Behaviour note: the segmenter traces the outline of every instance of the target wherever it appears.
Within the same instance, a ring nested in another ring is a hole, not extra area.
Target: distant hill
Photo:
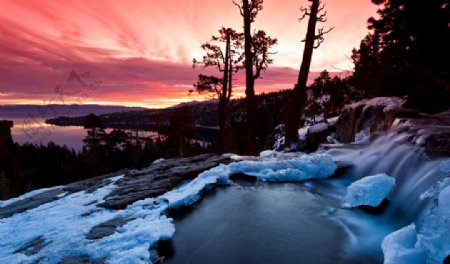
[[[33,115],[34,117],[51,118],[55,118],[61,116],[70,117],[81,116],[85,116],[91,113],[98,115],[120,112],[139,111],[146,110],[146,108],[138,107],[111,106],[97,105],[81,105],[75,104],[69,105],[55,104],[50,105],[0,105],[0,118],[16,118],[25,117],[29,115]]]
[[[180,104],[164,109],[149,109],[138,111],[124,111],[99,115],[104,124],[108,127],[115,128],[136,128],[146,130],[152,130],[156,127],[167,126],[171,117],[177,111],[187,111],[184,109],[188,108],[192,115],[197,126],[212,129],[218,129],[218,117],[217,110],[218,104],[217,100],[208,100],[206,101],[194,101]],[[261,117],[273,119],[271,123],[278,123],[281,115],[282,107],[285,103],[285,98],[287,91],[280,91],[256,96],[256,102],[257,111]],[[234,123],[241,123],[245,121],[245,107],[243,99],[235,99],[230,102],[229,109],[230,120]],[[45,122],[52,124],[63,126],[80,126],[84,123],[84,115],[77,116],[50,118]]]

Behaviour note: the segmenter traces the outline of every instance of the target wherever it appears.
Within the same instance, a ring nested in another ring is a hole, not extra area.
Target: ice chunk
[[[347,208],[361,206],[359,205],[379,206],[391,191],[395,185],[395,179],[383,173],[379,174],[365,177],[353,183],[347,188],[346,193],[343,200],[343,207]]]
[[[384,264],[421,264],[425,263],[426,255],[426,251],[422,249],[415,248],[417,240],[417,236],[415,226],[416,225],[412,224],[392,233],[385,237],[383,241],[381,246],[384,254]]]
[[[445,189],[440,192],[438,200],[438,207],[440,211],[441,214],[445,217],[450,218],[450,186],[447,186]]]
[[[438,264],[443,263],[445,258],[450,254],[450,186],[446,186],[438,195],[438,203],[432,206],[422,214],[422,216],[416,221],[416,225],[413,224],[391,234],[384,239],[382,246],[385,259],[385,264],[394,263],[419,263]]]

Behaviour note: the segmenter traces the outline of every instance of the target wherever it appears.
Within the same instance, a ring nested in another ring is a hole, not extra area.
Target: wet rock
[[[53,189],[46,192],[41,193],[25,199],[17,201],[11,204],[4,207],[0,208],[0,219],[10,217],[15,214],[24,212],[31,209],[35,208],[39,206],[59,199],[58,195],[62,194],[65,191],[62,187],[57,189]]]
[[[15,254],[20,253],[30,256],[35,254],[37,253],[48,244],[50,244],[41,236],[39,236],[37,237],[31,241],[30,241],[22,246],[14,252]]]
[[[117,228],[122,226],[132,220],[127,218],[118,217],[110,220],[106,222],[100,224],[93,227],[86,236],[86,238],[91,240],[98,239],[114,234]]]
[[[406,115],[413,115],[414,111],[409,109],[401,108],[401,106],[404,102],[404,99],[396,97],[390,98],[374,98],[369,100],[365,100],[347,106],[343,109],[340,117],[336,125],[336,139],[342,143],[350,143],[354,141],[356,133],[360,131],[367,130],[372,133],[378,131],[387,131],[391,126],[397,116]]]
[[[432,135],[426,138],[425,143],[425,149],[428,154],[435,156],[450,156],[450,133],[443,133],[445,134],[433,135]]]

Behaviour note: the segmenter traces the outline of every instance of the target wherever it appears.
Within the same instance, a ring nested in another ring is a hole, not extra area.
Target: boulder
[[[356,133],[360,131],[367,130],[371,132],[388,130],[391,126],[398,114],[404,112],[411,112],[408,110],[401,107],[406,102],[406,98],[394,97],[378,97],[373,99],[364,100],[348,105],[344,108],[336,125],[336,139],[342,143],[350,143],[354,141]]]

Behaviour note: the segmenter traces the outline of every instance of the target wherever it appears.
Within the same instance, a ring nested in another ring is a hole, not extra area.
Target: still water
[[[11,129],[13,141],[19,144],[30,143],[39,145],[40,144],[46,145],[50,142],[53,142],[58,145],[65,145],[70,148],[72,148],[76,151],[81,151],[83,147],[83,140],[87,134],[86,130],[80,126],[57,126],[45,123],[45,118],[11,117],[1,117],[14,122],[14,127]],[[155,141],[158,137],[158,133],[153,131],[139,131],[139,139],[149,138]],[[105,129],[108,134],[113,129]],[[134,136],[135,131],[133,131]]]
[[[65,145],[78,151],[82,150],[83,144],[82,140],[86,136],[86,132],[83,127],[71,126],[64,127],[46,124],[44,118],[35,118],[31,119],[26,117],[19,118],[18,116],[13,118],[5,118],[14,122],[14,126],[11,131],[14,142],[20,144],[29,143],[46,145],[51,141],[59,145]]]
[[[366,215],[363,211],[342,210],[338,199],[316,192],[316,183],[292,183],[271,183],[258,182],[245,184],[240,183],[210,191],[193,210],[182,215],[174,215],[176,232],[170,242],[158,254],[165,257],[164,263],[330,263],[382,263],[383,257],[380,245],[382,238],[394,229],[379,217]],[[333,187],[320,186],[322,190]]]

